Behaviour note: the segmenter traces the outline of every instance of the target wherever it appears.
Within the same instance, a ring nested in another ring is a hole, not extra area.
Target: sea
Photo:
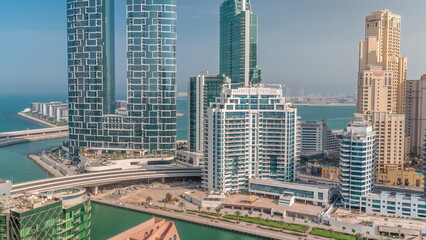
[[[49,174],[40,168],[27,157],[29,154],[41,152],[42,150],[52,148],[61,145],[68,138],[61,138],[42,141],[26,143],[10,146],[0,148],[0,178],[13,180],[14,183],[17,183],[41,179],[50,177]],[[92,211],[91,239],[98,240],[105,240],[152,217],[151,215],[124,209],[93,203]],[[61,95],[19,95],[8,94],[0,96],[0,132],[16,131],[21,130],[41,128],[45,126],[18,116],[16,113],[30,107],[31,102],[65,101],[65,96]],[[336,130],[341,130],[350,121],[352,114],[356,108],[352,106],[297,106],[299,114],[302,120],[326,120],[331,129]],[[173,220],[177,227],[181,239],[186,240],[198,239],[211,240],[261,240],[259,238],[237,233],[199,225],[177,220]],[[187,140],[187,100],[183,99],[178,99],[177,104],[177,111],[185,115],[177,118],[178,127],[177,134],[177,140]]]

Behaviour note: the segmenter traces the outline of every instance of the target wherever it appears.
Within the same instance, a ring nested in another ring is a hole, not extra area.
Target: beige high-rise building
[[[400,39],[401,17],[385,9],[373,12],[372,14],[366,17],[365,26],[365,41],[360,42],[360,48],[359,71],[360,75],[365,69],[366,71],[368,65],[381,65],[383,69],[393,71],[392,82],[392,112],[397,113],[404,113],[405,105],[405,84],[407,59],[400,56]]]
[[[410,136],[410,152],[416,155],[422,155],[424,142],[426,133],[426,75],[422,75],[420,80],[408,80],[406,84],[406,131],[408,136]]]
[[[393,14],[388,10],[379,10],[366,17],[365,26],[365,41],[360,42],[359,63],[358,86],[357,112],[365,114],[365,118],[371,122],[376,133],[377,142],[378,172],[385,172],[388,166],[392,166],[399,170],[403,170],[404,162],[408,152],[408,141],[405,130],[405,96],[406,58],[400,57],[400,40],[401,16]]]

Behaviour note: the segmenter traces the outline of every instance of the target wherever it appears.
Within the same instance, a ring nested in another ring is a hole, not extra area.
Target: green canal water
[[[101,240],[106,239],[149,219],[153,217],[152,215],[114,207],[96,203],[92,203],[92,222],[91,231],[92,229],[91,238],[94,240]],[[195,240],[197,239],[202,240],[259,240],[264,238],[259,238],[209,227],[194,224],[172,219],[167,219],[172,221],[176,224],[181,240]]]

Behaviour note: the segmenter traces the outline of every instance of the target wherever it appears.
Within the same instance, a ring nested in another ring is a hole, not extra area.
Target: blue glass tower
[[[233,85],[233,87],[246,86],[252,84],[256,84],[261,82],[261,72],[257,65],[258,24],[258,16],[252,13],[251,8],[250,0],[225,0],[220,7],[220,73],[230,77]]]
[[[147,150],[152,154],[170,155],[175,153],[176,131],[176,0],[127,0],[127,62],[128,84],[128,113],[131,121],[134,125],[134,148]]]
[[[69,114],[70,140],[71,154],[76,154],[80,147],[102,146],[104,141],[102,128],[103,120],[102,116],[106,114],[114,114],[114,76],[115,72],[114,65],[114,0],[67,0],[68,55],[69,105]]]

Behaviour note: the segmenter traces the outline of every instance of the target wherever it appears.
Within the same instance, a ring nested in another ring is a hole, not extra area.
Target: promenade
[[[317,236],[310,236],[302,237],[296,236],[289,234],[267,230],[259,228],[254,224],[242,222],[238,223],[230,222],[225,222],[220,220],[210,219],[193,214],[183,214],[178,212],[174,212],[170,210],[165,210],[153,208],[149,208],[142,206],[128,204],[124,204],[116,203],[112,200],[101,200],[92,198],[92,202],[108,205],[112,206],[131,210],[146,213],[155,216],[165,217],[175,219],[192,223],[225,230],[232,231],[244,234],[258,237],[266,239],[283,240],[316,239],[324,240],[329,238],[325,238]]]

